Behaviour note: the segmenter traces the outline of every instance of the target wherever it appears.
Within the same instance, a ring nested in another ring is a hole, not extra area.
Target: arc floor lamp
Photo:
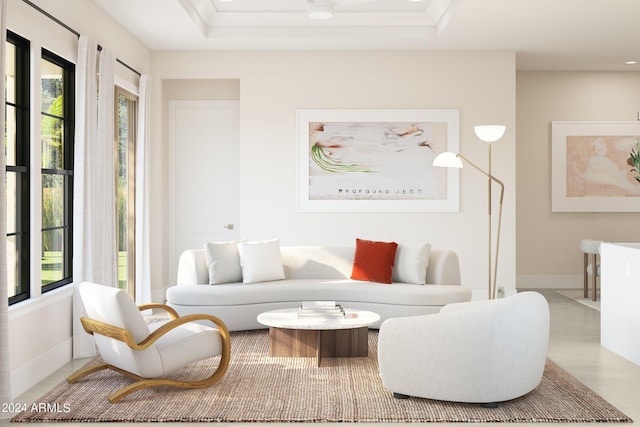
[[[462,168],[464,161],[483,174],[488,178],[488,286],[488,299],[492,299],[496,298],[497,284],[497,275],[502,212],[504,192],[504,184],[492,175],[491,166],[491,144],[501,138],[504,134],[506,127],[501,125],[484,125],[473,127],[477,137],[488,144],[488,171],[482,169],[465,157],[458,153],[446,152],[440,154],[434,159],[433,166],[446,167]],[[494,182],[500,186],[499,208],[497,224],[495,255],[492,255],[492,188]]]

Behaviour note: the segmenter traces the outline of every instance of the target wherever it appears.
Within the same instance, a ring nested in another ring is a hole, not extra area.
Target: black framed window
[[[75,65],[43,48],[41,62],[41,137],[42,171],[42,226],[41,273],[42,291],[45,292],[72,282],[72,259],[73,253],[72,240],[73,218],[73,162],[75,102]]]
[[[30,78],[29,41],[10,31],[7,31],[5,80],[6,84],[5,143],[7,215],[7,276],[9,305],[28,299],[30,295],[30,190],[30,170],[29,166],[30,150]]]

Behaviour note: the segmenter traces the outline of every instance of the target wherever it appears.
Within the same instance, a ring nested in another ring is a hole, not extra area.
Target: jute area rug
[[[189,390],[166,387],[145,390],[133,394],[116,404],[110,404],[106,399],[107,395],[131,381],[116,373],[107,370],[94,374],[73,385],[63,382],[37,401],[35,408],[46,408],[40,411],[27,410],[14,418],[15,422],[55,421],[60,422],[631,422],[629,418],[551,361],[547,362],[544,378],[541,385],[528,395],[502,404],[496,409],[483,408],[478,405],[445,402],[416,398],[397,400],[382,385],[377,366],[377,331],[369,332],[369,358],[325,358],[318,369],[313,358],[270,358],[267,331],[232,332],[232,358],[229,370],[221,381],[210,388]],[[218,360],[211,359],[191,365],[178,374],[201,373]]]

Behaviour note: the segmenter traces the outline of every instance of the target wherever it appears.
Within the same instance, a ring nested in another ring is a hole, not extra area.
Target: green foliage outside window
[[[42,116],[41,125],[42,157],[43,168],[50,169],[63,169],[63,122],[59,117],[63,117],[63,99],[61,95],[48,102],[47,114]],[[42,229],[61,226],[64,216],[64,192],[63,175],[42,174]],[[61,233],[43,233],[43,251],[61,251],[63,242]],[[43,98],[49,92],[43,90]],[[47,79],[50,81],[59,79]]]

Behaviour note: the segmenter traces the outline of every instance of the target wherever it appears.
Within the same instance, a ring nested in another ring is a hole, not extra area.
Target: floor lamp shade
[[[451,152],[444,152],[435,157],[433,162],[433,166],[439,167],[443,167],[462,168],[463,166],[463,162],[459,155],[455,153]]]
[[[498,140],[503,136],[505,132],[506,126],[502,125],[480,125],[478,126],[474,126],[474,130],[478,138],[485,142],[494,142]]]

